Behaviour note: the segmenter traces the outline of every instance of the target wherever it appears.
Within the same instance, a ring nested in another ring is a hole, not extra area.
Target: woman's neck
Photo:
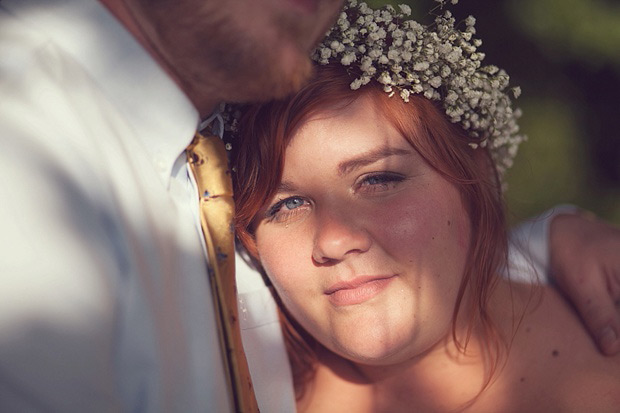
[[[353,363],[324,349],[320,355],[315,382],[307,393],[305,404],[315,395],[330,393],[339,399],[347,398],[347,403],[360,403],[359,411],[364,411],[363,405],[373,406],[369,411],[398,411],[413,406],[424,411],[461,410],[476,400],[485,390],[505,363],[507,355],[507,346],[510,342],[519,318],[525,309],[522,294],[514,298],[508,283],[501,281],[494,292],[489,305],[489,314],[493,314],[493,322],[496,327],[495,335],[499,340],[499,346],[489,345],[489,331],[485,331],[480,324],[474,326],[464,351],[459,348],[452,338],[452,331],[446,332],[446,337],[426,352],[408,361],[393,365],[372,366]],[[457,338],[467,337],[468,326],[457,326]],[[514,306],[505,305],[512,299]],[[304,405],[303,399],[300,407]]]

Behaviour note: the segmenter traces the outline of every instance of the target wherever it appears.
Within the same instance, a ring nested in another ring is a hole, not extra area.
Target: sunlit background
[[[515,165],[508,175],[509,189],[506,196],[513,221],[536,214],[558,203],[575,203],[620,226],[620,0],[460,0],[458,4],[450,7],[458,22],[471,14],[477,19],[477,36],[484,41],[480,50],[486,53],[485,63],[500,66],[511,75],[511,84],[521,86],[523,93],[518,102],[524,113],[520,123],[522,130],[530,139],[521,146]],[[387,4],[410,4],[416,18],[427,24],[432,21],[427,12],[438,4],[431,0],[406,0],[402,1],[370,0],[368,4],[375,7]]]

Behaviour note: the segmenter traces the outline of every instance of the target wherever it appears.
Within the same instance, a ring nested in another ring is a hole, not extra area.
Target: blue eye
[[[406,179],[401,175],[389,172],[383,172],[381,173],[376,173],[367,175],[362,178],[357,185],[357,189],[366,192],[372,192],[386,190],[390,189],[394,187],[399,183]]]
[[[282,205],[286,207],[287,209],[291,210],[296,208],[302,206],[304,202],[301,198],[297,197],[293,197],[284,200]]]
[[[381,175],[375,175],[373,176],[367,177],[364,181],[365,184],[373,185],[382,184],[387,182],[391,182],[393,180],[391,176]]]
[[[290,218],[296,213],[301,210],[305,210],[307,208],[301,208],[309,203],[303,198],[294,196],[279,201],[269,208],[266,213],[266,218],[279,222],[286,220]]]

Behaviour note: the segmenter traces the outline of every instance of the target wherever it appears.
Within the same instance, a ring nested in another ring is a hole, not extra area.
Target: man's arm
[[[620,230],[595,218],[573,206],[559,206],[547,211],[539,216],[520,225],[512,231],[511,260],[516,266],[522,265],[535,268],[533,272],[514,272],[517,277],[522,273],[533,273],[557,286],[573,304],[596,343],[604,354],[613,355],[620,352],[620,274]]]

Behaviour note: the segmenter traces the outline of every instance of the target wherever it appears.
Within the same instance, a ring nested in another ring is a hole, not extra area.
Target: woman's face
[[[467,216],[456,188],[430,167],[394,127],[384,119],[368,97],[362,97],[344,109],[317,114],[306,121],[295,133],[286,151],[282,182],[274,199],[260,211],[256,221],[256,240],[261,262],[286,307],[304,328],[329,349],[342,356],[362,364],[381,365],[407,360],[430,349],[450,332],[452,314],[468,251],[470,227]]]

